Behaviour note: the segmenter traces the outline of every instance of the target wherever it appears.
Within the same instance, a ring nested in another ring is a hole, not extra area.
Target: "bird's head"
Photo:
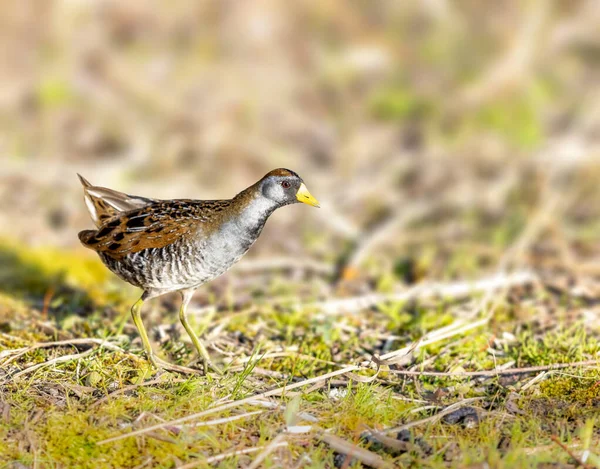
[[[310,193],[306,187],[301,177],[296,173],[288,169],[280,168],[272,171],[265,175],[260,182],[260,190],[263,196],[275,202],[280,206],[301,202],[312,206],[319,207],[319,203]]]

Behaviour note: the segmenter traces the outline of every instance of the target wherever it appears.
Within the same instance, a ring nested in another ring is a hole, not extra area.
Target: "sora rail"
[[[97,252],[104,264],[119,277],[144,291],[141,297],[132,307],[132,317],[141,337],[146,355],[155,367],[169,367],[154,355],[140,314],[144,301],[175,291],[180,292],[182,299],[179,317],[203,363],[205,371],[210,367],[219,371],[211,362],[207,351],[191,327],[186,316],[186,310],[195,290],[201,285],[221,275],[240,259],[258,238],[267,219],[277,208],[299,202],[318,207],[318,202],[309,192],[299,175],[290,170],[281,168],[270,172],[260,180],[231,199],[223,200],[194,200],[190,199],[160,200],[125,194],[111,189],[91,185],[86,179],[79,175],[83,187],[85,203],[97,229],[81,231],[78,236],[84,246]]]

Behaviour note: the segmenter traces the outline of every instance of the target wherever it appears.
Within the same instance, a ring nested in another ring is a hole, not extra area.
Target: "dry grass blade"
[[[10,349],[0,353],[0,359],[6,356],[10,357],[6,361],[2,363],[2,366],[6,366],[12,361],[17,359],[25,354],[37,349],[44,348],[59,347],[83,345],[97,345],[113,351],[125,352],[123,349],[102,339],[83,338],[85,339],[74,339],[50,342],[40,342],[28,347],[24,347],[16,349]]]
[[[336,451],[349,457],[357,459],[365,465],[379,469],[392,469],[393,465],[383,460],[383,458],[377,454],[360,447],[332,434],[323,432],[318,436],[321,440],[330,446]]]
[[[58,357],[53,359],[27,368],[11,376],[10,379],[13,380],[17,378],[33,372],[39,369],[60,363],[69,362],[67,361],[78,360],[84,358],[90,355],[96,351],[92,349],[85,352]]]
[[[573,451],[563,443],[560,440],[557,436],[551,435],[550,439],[559,446],[575,461],[578,467],[582,467],[585,469],[593,469],[594,466],[585,463],[582,459],[575,455]]]
[[[257,411],[249,412],[242,414],[236,415],[229,417],[211,420],[210,421],[200,422],[184,425],[186,427],[195,428],[212,426],[235,421],[247,418],[252,416],[259,415],[265,413],[264,409]]]
[[[163,379],[159,378],[153,380],[147,381],[140,383],[126,386],[111,393],[96,401],[90,405],[90,409],[91,408],[95,407],[107,401],[112,398],[125,393],[132,391],[141,387],[150,386],[157,384],[163,384],[167,382]],[[184,382],[187,380],[178,378],[168,382],[173,383],[179,383]]]
[[[393,294],[374,294],[357,297],[331,300],[298,306],[304,308],[317,310],[329,315],[336,315],[344,313],[356,313],[384,302],[402,302],[414,299],[441,298],[447,297],[454,298],[459,298],[472,295],[481,292],[492,292],[503,289],[530,284],[536,280],[535,275],[527,271],[523,271],[507,275],[501,274],[471,282],[435,283],[420,284],[404,292]]]
[[[288,444],[284,440],[284,435],[280,434],[271,441],[264,449],[255,459],[249,467],[248,465],[248,469],[258,469],[266,457],[279,447],[285,446]],[[280,444],[283,442],[285,445]]]
[[[382,431],[386,433],[398,432],[420,425],[437,421],[447,414],[451,413],[460,408],[470,404],[474,402],[482,400],[484,398],[479,397],[462,400],[447,407],[441,411],[432,416],[419,420],[388,429]]]
[[[380,432],[365,425],[366,430],[363,435],[368,435],[372,437],[382,444],[388,447],[398,451],[405,452],[413,450],[415,447],[415,445],[411,443],[406,441],[402,441],[396,438],[391,438]]]
[[[410,353],[418,349],[426,346],[469,331],[480,327],[488,323],[490,318],[484,318],[474,322],[458,321],[448,326],[436,330],[429,333],[419,340],[395,351],[383,355],[378,359],[387,364],[393,364],[401,360]]]
[[[194,468],[208,464],[216,463],[228,458],[237,456],[241,455],[250,454],[255,452],[260,451],[266,448],[265,446],[258,446],[260,447],[255,447],[238,450],[229,451],[215,456],[210,457],[204,460],[195,461],[178,467],[178,469],[190,469]],[[287,442],[283,441],[278,443],[276,447],[271,449],[275,449],[281,447],[287,446]]]
[[[504,375],[522,374],[542,372],[567,368],[584,367],[596,366],[600,364],[600,360],[588,360],[584,361],[565,363],[559,363],[541,366],[502,369],[478,371],[464,372],[442,372],[420,371],[398,370],[388,370],[387,372],[398,375],[409,376],[421,376],[444,377],[458,378],[467,377],[486,377]]]

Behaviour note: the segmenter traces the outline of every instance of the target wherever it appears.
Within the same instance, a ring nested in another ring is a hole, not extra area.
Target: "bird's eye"
[[[290,188],[291,185],[290,182],[286,181],[282,181],[281,184],[282,187],[286,189]]]

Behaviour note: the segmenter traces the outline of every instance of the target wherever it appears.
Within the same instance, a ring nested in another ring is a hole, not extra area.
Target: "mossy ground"
[[[486,462],[490,467],[568,466],[576,461],[551,439],[555,436],[580,455],[584,450],[599,454],[600,370],[592,367],[487,377],[403,377],[384,370],[371,382],[358,382],[345,375],[294,390],[272,399],[282,405],[277,409],[249,403],[191,422],[104,444],[100,441],[157,423],[180,418],[208,409],[218,402],[239,399],[324,374],[375,355],[381,355],[456,320],[482,298],[478,293],[467,298],[391,303],[339,315],[323,314],[312,302],[318,299],[314,292],[300,286],[322,281],[306,274],[303,278],[260,274],[255,283],[245,274],[247,298],[231,284],[207,288],[206,299],[223,297],[207,331],[212,354],[225,366],[225,376],[182,375],[149,370],[141,355],[138,335],[128,320],[128,304],[135,300],[135,291],[113,280],[93,258],[52,250],[30,251],[15,243],[2,244],[6,283],[0,298],[0,351],[3,355],[0,420],[0,460],[4,467],[94,467],[173,467],[195,462],[202,468],[211,457],[226,452],[264,446],[283,433],[287,445],[265,457],[261,467],[360,467],[358,460],[346,460],[317,437],[323,429],[374,452],[393,465],[420,467],[468,466]],[[595,302],[544,285],[510,290],[487,325],[419,349],[407,363],[392,368],[452,372],[486,370],[511,362],[513,368],[596,359],[600,346],[590,315]],[[175,299],[168,297],[146,308],[145,320],[166,359],[184,365],[194,360],[190,346],[174,323]],[[401,436],[410,443],[404,452],[363,436],[367,428],[383,430],[423,419],[451,404],[472,398],[466,411],[415,426]],[[121,350],[85,344],[33,349],[13,359],[10,350],[45,342],[102,337]],[[86,356],[41,368],[13,379],[15,373],[55,358],[91,350]],[[259,452],[214,461],[217,467],[237,467],[249,464]],[[285,433],[289,425],[312,425],[312,429],[300,434]],[[456,268],[470,269],[478,263],[470,258]],[[385,276],[378,279],[379,291],[389,290]],[[202,317],[193,317],[196,328],[202,329]],[[210,425],[193,427],[193,423],[211,421]],[[426,257],[415,260],[426,266]]]

